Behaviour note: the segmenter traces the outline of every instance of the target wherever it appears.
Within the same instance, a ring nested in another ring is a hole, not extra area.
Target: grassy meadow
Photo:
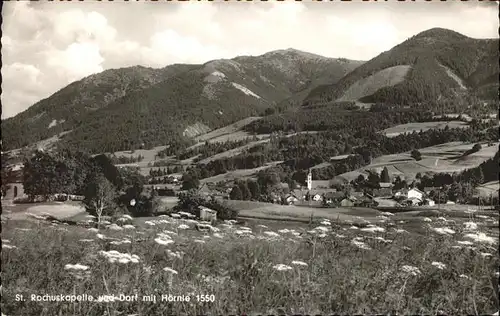
[[[366,314],[381,313],[471,315],[492,314],[499,310],[498,291],[498,229],[492,223],[498,224],[498,218],[482,215],[459,219],[447,217],[417,218],[410,222],[397,220],[389,213],[355,226],[348,221],[325,220],[312,225],[265,221],[253,221],[240,224],[225,222],[205,232],[195,230],[196,221],[163,216],[146,220],[140,226],[131,218],[119,218],[98,230],[86,224],[72,226],[39,218],[28,220],[2,220],[2,313],[6,315],[160,315],[231,314],[306,314],[319,313]],[[48,302],[30,300],[32,295],[93,295],[94,301]],[[134,301],[119,301],[121,293]],[[143,296],[156,297],[156,302],[144,300]],[[16,295],[23,295],[23,301],[16,301]]]

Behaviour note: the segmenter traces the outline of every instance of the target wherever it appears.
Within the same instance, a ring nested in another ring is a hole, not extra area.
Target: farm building
[[[355,199],[351,198],[346,198],[344,199],[340,202],[340,204],[341,206],[346,207],[353,207],[355,204]]]
[[[429,199],[424,199],[423,204],[423,205],[434,206],[435,204],[435,202],[433,200]]]
[[[420,190],[416,188],[413,188],[409,190],[407,195],[408,199],[411,199],[416,198],[422,201],[425,194],[425,193]]]
[[[200,220],[205,221],[211,222],[213,223],[217,221],[217,212],[214,210],[204,207],[200,207]]]

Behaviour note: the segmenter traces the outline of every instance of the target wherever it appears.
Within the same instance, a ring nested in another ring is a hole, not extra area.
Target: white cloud
[[[2,115],[8,116],[15,115],[18,109],[24,110],[26,109],[35,102],[39,100],[40,93],[43,92],[43,86],[40,79],[41,73],[39,69],[32,65],[15,62],[12,64],[3,65],[1,70],[2,76],[2,93],[1,97],[2,105],[11,103],[15,106],[3,106],[2,111]],[[23,89],[19,89],[18,83],[22,83]]]
[[[103,71],[102,63],[104,60],[100,53],[98,45],[91,43],[72,43],[64,51],[56,50],[47,52],[47,65],[59,76],[66,76],[70,82],[76,80],[80,79],[86,76]]]
[[[262,2],[214,3],[200,2],[178,3],[131,3],[70,2],[63,6],[45,2],[4,2],[2,31],[3,86],[10,88],[2,94],[3,118],[13,115],[25,109],[37,101],[50,95],[71,82],[105,69],[139,65],[161,67],[174,63],[202,63],[213,59],[262,54],[272,50],[292,47],[325,56],[367,60],[425,29],[439,26],[452,29],[472,37],[497,37],[498,22],[496,8],[459,3],[452,5],[433,3],[354,3]]]

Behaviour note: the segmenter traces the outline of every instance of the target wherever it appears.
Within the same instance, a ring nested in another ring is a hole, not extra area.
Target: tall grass
[[[9,315],[123,315],[268,314],[311,314],[315,313],[370,314],[380,313],[423,314],[444,313],[448,315],[491,314],[499,310],[498,291],[498,254],[493,245],[476,243],[472,246],[457,246],[457,240],[465,240],[458,224],[455,235],[438,235],[427,229],[425,234],[397,231],[386,224],[376,224],[385,228],[386,232],[363,232],[358,229],[333,225],[323,237],[317,233],[298,236],[282,230],[276,238],[264,237],[269,228],[253,227],[253,239],[228,226],[217,233],[210,233],[177,229],[181,221],[170,219],[171,224],[158,224],[145,228],[117,231],[103,230],[99,233],[111,238],[127,238],[132,242],[119,245],[110,244],[111,239],[96,239],[96,233],[82,227],[58,225],[42,222],[8,221],[3,224],[2,239],[16,248],[2,247],[2,313]],[[100,295],[133,295],[137,293],[139,301],[125,302],[39,302],[30,300],[30,295],[87,294],[96,298]],[[114,250],[137,255],[140,259],[139,263],[111,263],[98,253],[103,250]],[[169,233],[175,242],[166,246],[154,242],[156,235],[166,229],[178,234]],[[175,302],[161,301],[161,295],[190,296],[190,302]],[[76,263],[90,267],[86,272],[66,270],[65,265]],[[201,302],[197,295],[214,295],[214,302]],[[404,271],[405,264],[421,271],[415,275]],[[156,302],[142,301],[142,295],[156,295]],[[354,238],[364,243],[370,250],[360,248],[353,243]],[[278,264],[288,265],[290,269],[281,272],[273,267]],[[435,260],[447,266],[442,269],[430,264]],[[176,251],[184,253],[181,258],[170,255]],[[16,294],[24,295],[24,301],[16,301]],[[293,265],[294,260],[302,261],[308,265]],[[166,267],[175,270],[177,274],[164,271]],[[480,255],[488,251],[492,256]]]

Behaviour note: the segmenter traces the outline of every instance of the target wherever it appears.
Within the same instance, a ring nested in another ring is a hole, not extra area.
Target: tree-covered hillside
[[[70,85],[15,117],[4,121],[4,146],[7,150],[25,146],[65,131],[70,131],[59,144],[64,147],[74,147],[94,153],[111,152],[144,146],[163,145],[174,142],[188,143],[193,135],[184,135],[187,128],[196,124],[212,129],[224,126],[240,119],[275,109],[279,103],[290,98],[298,91],[314,88],[325,81],[335,81],[359,65],[361,62],[322,57],[293,50],[285,50],[252,57],[239,57],[229,60],[215,60],[202,65],[173,65],[160,70],[137,67],[107,71],[81,80]]]
[[[341,98],[348,88],[360,80],[387,68],[402,65],[412,66],[403,81],[393,86],[388,86],[360,99],[363,102],[379,102],[403,105],[419,105],[444,99],[457,100],[463,95],[476,94],[484,98],[493,100],[498,97],[492,92],[498,89],[498,81],[499,67],[498,62],[499,54],[498,47],[499,43],[498,39],[473,39],[453,31],[439,28],[433,28],[412,37],[388,51],[383,53],[362,65],[337,82],[314,89],[304,101],[304,105],[331,102]]]

